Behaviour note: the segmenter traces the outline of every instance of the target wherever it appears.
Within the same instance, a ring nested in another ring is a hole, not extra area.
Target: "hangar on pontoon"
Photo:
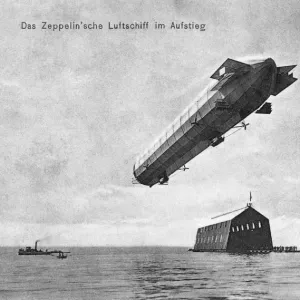
[[[196,252],[211,252],[215,251],[228,252],[268,252],[272,251],[273,247],[271,232],[270,228],[269,219],[267,218],[252,207],[250,202],[242,212],[236,212],[224,215],[218,220],[219,222],[207,226],[201,227],[197,230],[196,240],[193,251]]]

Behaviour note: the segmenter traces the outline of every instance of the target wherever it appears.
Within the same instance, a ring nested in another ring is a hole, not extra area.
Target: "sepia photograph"
[[[296,0],[132,0],[53,0],[1,0],[0,48],[1,137],[0,242],[0,300],[141,300],[145,299],[262,300],[300,300],[300,109],[299,86],[300,42],[300,2]]]

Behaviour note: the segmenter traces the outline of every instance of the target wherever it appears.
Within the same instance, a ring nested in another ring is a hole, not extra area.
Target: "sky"
[[[251,115],[246,119],[250,124],[246,131],[240,131],[215,148],[209,148],[190,162],[188,171],[177,173],[167,186],[146,187],[132,184],[132,171],[135,160],[196,96],[207,84],[211,75],[227,58],[256,57],[272,57],[278,66],[300,64],[300,13],[298,0],[165,1],[49,1],[2,1],[0,5],[1,16],[0,97],[1,104],[0,147],[0,206],[0,246],[32,245],[36,239],[41,239],[41,246],[57,245],[70,246],[129,246],[160,245],[193,247],[198,227],[208,222],[213,216],[245,206],[251,190],[254,207],[270,219],[274,245],[300,245],[300,141],[300,115],[299,80],[276,97],[271,97],[273,111],[271,115]],[[103,24],[103,29],[85,30],[44,30],[42,21],[48,24],[88,23]],[[108,30],[108,22],[117,23],[150,22],[148,30]],[[206,24],[206,30],[173,30],[169,28],[172,21],[179,22]],[[166,28],[154,30],[154,22],[166,23]],[[293,75],[299,78],[299,66]]]

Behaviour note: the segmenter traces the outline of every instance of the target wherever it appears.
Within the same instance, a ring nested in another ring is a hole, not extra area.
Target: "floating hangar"
[[[196,252],[236,252],[240,253],[247,252],[270,252],[273,250],[273,246],[270,226],[269,219],[253,208],[251,203],[248,203],[246,208],[241,212],[234,211],[233,213],[223,215],[218,221],[218,222],[198,229],[196,237],[196,240],[193,251]]]

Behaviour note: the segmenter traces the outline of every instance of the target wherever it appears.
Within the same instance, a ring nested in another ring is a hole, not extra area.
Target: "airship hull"
[[[243,120],[250,114],[261,107],[270,96],[276,89],[276,83],[278,79],[277,73],[278,69],[275,63],[272,59],[268,59],[262,62],[250,65],[228,59],[211,77],[219,81],[214,86],[208,89],[191,104],[169,127],[154,144],[141,155],[134,166],[134,175],[138,182],[151,187],[157,183],[165,183],[173,173],[184,166],[192,159],[210,146],[215,146],[224,141],[223,135],[237,124]]]

